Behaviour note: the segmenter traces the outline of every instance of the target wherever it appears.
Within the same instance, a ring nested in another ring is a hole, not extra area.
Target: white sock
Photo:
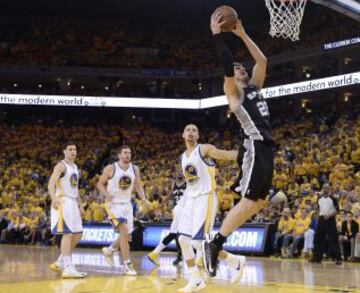
[[[113,252],[117,251],[117,248],[113,248],[113,247],[111,244],[108,249]]]
[[[131,261],[129,259],[124,261],[124,265],[127,266],[131,264]]]
[[[162,250],[166,248],[166,244],[165,246],[162,242],[160,243],[159,243],[153,251],[154,253],[159,254]]]
[[[227,256],[225,260],[227,263],[233,266],[236,266],[238,262],[238,256],[230,253],[227,253]]]
[[[202,258],[202,242],[199,240],[193,240],[192,242],[194,249],[195,247],[196,253],[196,259]]]
[[[64,268],[67,268],[71,266],[72,265],[71,261],[71,257],[69,256],[64,256],[62,257]]]
[[[62,254],[60,254],[56,261],[57,263],[62,264],[63,260],[63,258]]]
[[[188,267],[191,278],[198,279],[200,278],[200,273],[198,268],[196,265],[192,267]]]

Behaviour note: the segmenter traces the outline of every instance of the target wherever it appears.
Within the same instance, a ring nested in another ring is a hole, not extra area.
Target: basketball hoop
[[[270,14],[270,32],[269,32],[272,37],[279,37],[288,38],[294,41],[299,40],[300,26],[302,21],[303,15],[307,0],[265,0],[268,9]]]

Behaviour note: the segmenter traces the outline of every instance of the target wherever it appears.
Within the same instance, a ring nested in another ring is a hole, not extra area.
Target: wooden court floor
[[[145,252],[134,252],[131,256],[140,275],[136,277],[122,276],[122,268],[116,256],[115,268],[109,268],[99,249],[77,249],[73,257],[73,261],[79,270],[89,273],[89,278],[78,280],[63,280],[55,273],[48,269],[48,264],[56,258],[58,253],[56,248],[28,246],[20,246],[0,245],[0,293],[24,293],[28,292],[43,293],[86,293],[129,292],[133,293],[160,292],[166,293],[175,292],[186,283],[186,268],[171,266],[175,255],[171,253],[164,253],[160,260],[162,266],[157,269],[147,260]],[[346,263],[337,267],[333,263],[327,262],[320,264],[311,264],[304,261],[249,257],[247,263],[242,280],[236,284],[228,284],[232,273],[226,266],[221,265],[216,278],[212,279],[207,278],[207,287],[200,292],[230,293],[234,292],[251,293],[267,292],[290,293],[315,292],[360,292],[360,265],[355,263]]]

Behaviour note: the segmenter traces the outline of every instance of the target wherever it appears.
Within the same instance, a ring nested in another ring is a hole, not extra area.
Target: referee
[[[321,263],[325,248],[325,242],[329,243],[329,251],[332,251],[333,257],[335,257],[335,265],[341,265],[342,263],[339,244],[338,241],[338,236],[335,217],[339,209],[337,199],[329,195],[329,191],[325,186],[323,195],[319,198],[318,202],[319,210],[319,218],[314,240],[314,253],[313,258],[309,261],[316,263]]]

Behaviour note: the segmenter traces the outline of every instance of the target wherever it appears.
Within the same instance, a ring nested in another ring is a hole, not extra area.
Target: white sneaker
[[[102,252],[107,262],[110,267],[114,267],[114,261],[113,257],[114,255],[114,251],[112,250],[108,247],[103,247],[102,250]]]
[[[195,278],[197,279],[190,279],[187,285],[184,287],[178,290],[178,292],[196,292],[201,290],[206,287],[205,281],[199,278]]]
[[[62,272],[62,278],[83,278],[87,276],[87,273],[83,272],[78,272],[74,266],[71,266],[64,268]]]
[[[231,283],[235,283],[241,280],[243,274],[246,261],[246,258],[243,256],[238,256],[236,262],[234,262],[230,265],[232,266],[234,270],[233,275],[231,279]]]
[[[136,270],[134,268],[132,263],[128,264],[125,264],[125,274],[129,276],[136,276],[137,274]]]

